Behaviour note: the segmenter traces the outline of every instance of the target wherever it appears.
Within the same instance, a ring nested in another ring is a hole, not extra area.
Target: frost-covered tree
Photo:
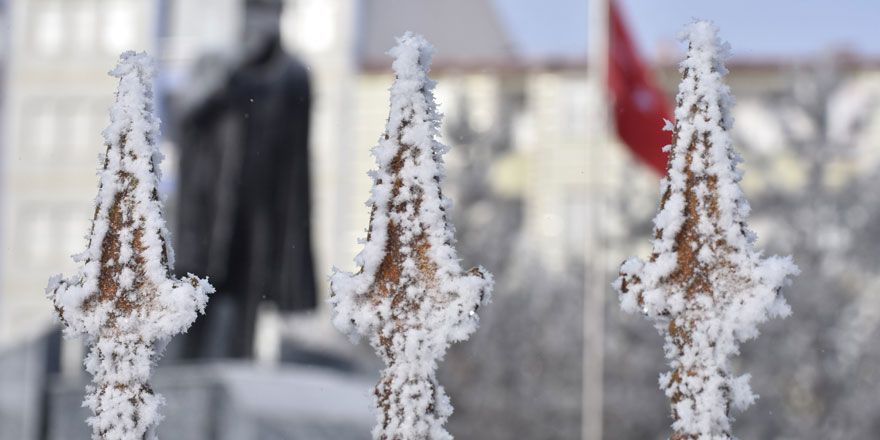
[[[621,306],[626,312],[646,314],[666,340],[664,350],[673,370],[660,376],[660,383],[672,405],[674,440],[692,439],[697,440],[731,439],[731,409],[743,410],[756,399],[748,384],[749,375],[735,376],[730,372],[730,357],[738,353],[740,342],[757,336],[757,325],[771,317],[788,315],[791,311],[781,295],[781,289],[798,270],[789,257],[763,257],[753,246],[756,236],[747,229],[749,206],[738,184],[743,174],[736,168],[741,159],[734,150],[729,132],[733,122],[729,112],[733,100],[721,79],[727,72],[723,64],[730,47],[720,41],[714,24],[695,20],[680,36],[689,43],[686,59],[679,65],[683,75],[676,102],[674,131],[667,175],[661,182],[661,206],[654,220],[653,252],[648,262],[635,258],[625,261],[614,284],[620,294]]]
[[[447,169],[450,176],[444,189],[456,200],[453,213],[458,255],[466,262],[479,262],[494,275],[496,290],[504,293],[492,297],[492,307],[480,314],[480,331],[471,336],[467,344],[453,344],[439,368],[439,378],[448,392],[455,397],[455,416],[448,424],[449,432],[460,439],[503,439],[576,438],[581,435],[581,400],[582,394],[584,263],[573,259],[566,266],[566,270],[557,272],[545,267],[537,256],[535,238],[524,230],[523,195],[500,190],[489,177],[491,165],[512,155],[516,116],[524,107],[524,81],[519,73],[502,77],[495,96],[498,111],[486,129],[473,127],[469,100],[463,89],[456,108],[448,112],[444,122],[445,138],[452,144],[453,165]],[[504,423],[486,423],[486,420],[504,420]]]
[[[110,109],[110,126],[103,132],[107,149],[104,155],[94,217],[88,237],[88,248],[73,258],[82,264],[77,275],[64,281],[60,274],[50,279],[47,291],[68,336],[86,335],[91,346],[85,361],[86,370],[94,376],[84,403],[95,414],[86,421],[92,428],[93,440],[148,440],[156,438],[155,428],[161,418],[158,409],[163,399],[147,385],[152,365],[159,353],[157,346],[175,334],[185,331],[204,309],[213,287],[206,281],[191,275],[179,280],[172,276],[174,259],[157,189],[160,178],[159,166],[162,158],[156,143],[159,133],[159,121],[154,115],[152,83],[155,72],[153,61],[144,53],[126,52],[121,55],[119,65],[109,74],[120,79],[115,103]]]
[[[738,431],[744,438],[808,438],[837,439],[873,438],[880,427],[877,396],[880,389],[880,346],[867,342],[876,339],[880,325],[880,297],[876,295],[880,249],[874,243],[880,228],[880,196],[874,188],[880,173],[875,141],[878,130],[878,81],[863,73],[864,66],[849,59],[824,54],[785,74],[786,86],[777,93],[763,93],[752,98],[753,108],[761,109],[747,131],[740,122],[737,141],[750,163],[765,163],[761,185],[749,199],[756,210],[751,221],[774,233],[767,242],[768,249],[792,254],[801,269],[796,297],[789,298],[796,321],[766,327],[759,341],[744,347],[744,357],[761,357],[751,368],[757,384],[782,384],[762,393],[762,411],[751,412],[740,419]],[[792,161],[803,174],[803,179],[779,179],[779,156]]]
[[[331,280],[331,302],[334,307],[333,325],[354,338],[366,337],[386,364],[375,390],[378,423],[372,432],[375,439],[400,440],[425,439],[451,439],[443,426],[453,408],[436,378],[436,367],[450,343],[466,339],[478,325],[477,309],[488,302],[493,282],[491,275],[481,268],[462,271],[454,247],[454,231],[447,217],[452,202],[440,192],[444,173],[442,156],[449,148],[436,141],[441,115],[437,112],[432,91],[435,83],[426,76],[434,49],[420,36],[407,32],[389,54],[396,58],[392,65],[396,78],[390,90],[390,111],[384,134],[372,151],[378,168],[370,173],[374,183],[368,203],[372,208],[369,228],[363,251],[354,259],[360,269],[356,274],[334,270]]]

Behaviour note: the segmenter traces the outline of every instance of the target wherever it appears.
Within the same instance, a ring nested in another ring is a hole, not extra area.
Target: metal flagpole
[[[609,0],[590,0],[588,24],[589,51],[588,56],[588,77],[591,84],[590,134],[586,154],[588,213],[588,238],[585,242],[585,265],[583,373],[582,404],[582,440],[601,440],[603,431],[604,296],[607,291],[607,283],[604,271],[605,266],[605,256],[601,223],[606,200],[604,170],[604,152],[608,144],[608,126],[609,122],[607,93],[608,29]]]

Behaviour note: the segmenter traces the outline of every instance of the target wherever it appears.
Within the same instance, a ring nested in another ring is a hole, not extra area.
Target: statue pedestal
[[[370,396],[374,383],[373,378],[313,367],[293,366],[265,367],[249,363],[229,362],[158,367],[151,382],[152,388],[164,396],[166,403],[160,410],[164,418],[158,429],[159,437],[180,440],[291,440],[296,439],[321,440],[368,439],[375,420]],[[58,378],[50,384],[48,407],[48,440],[65,440],[88,439],[91,431],[84,421],[91,413],[81,406],[87,377],[76,380]]]

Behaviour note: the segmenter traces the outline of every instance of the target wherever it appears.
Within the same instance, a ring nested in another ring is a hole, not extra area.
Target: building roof
[[[390,70],[391,59],[386,53],[395,43],[395,37],[403,35],[408,30],[422,35],[437,49],[433,64],[436,68],[481,68],[517,64],[515,50],[511,37],[502,24],[501,19],[489,0],[362,0],[357,45],[357,54],[360,67],[366,70]]]

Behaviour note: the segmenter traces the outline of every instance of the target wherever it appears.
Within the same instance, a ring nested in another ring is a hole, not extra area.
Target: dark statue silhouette
[[[174,105],[180,150],[180,186],[176,234],[177,271],[206,274],[217,290],[210,302],[206,314],[185,335],[182,349],[184,358],[224,357],[248,358],[253,355],[255,321],[258,305],[263,300],[274,301],[282,312],[314,308],[316,299],[310,236],[310,204],[308,140],[310,89],[306,67],[282,50],[280,38],[281,0],[246,0],[244,30],[240,47],[228,54],[202,58],[195,67],[190,86]]]

